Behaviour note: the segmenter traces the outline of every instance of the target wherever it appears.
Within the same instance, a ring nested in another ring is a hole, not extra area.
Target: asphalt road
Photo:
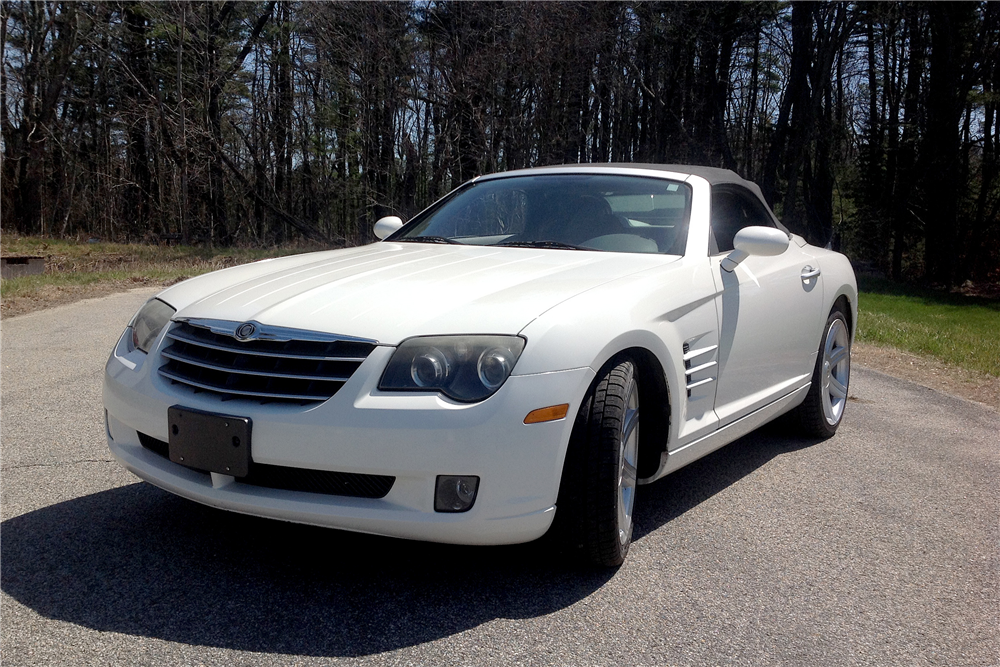
[[[855,368],[850,409],[837,437],[821,442],[799,440],[774,427],[757,432],[647,488],[637,498],[636,539],[627,563],[615,572],[569,565],[564,553],[548,542],[501,548],[460,548],[362,536],[229,514],[171,496],[132,477],[110,460],[103,434],[100,388],[104,360],[124,324],[151,291],[139,290],[2,321],[2,527],[0,531],[0,658],[5,665],[305,665],[338,663],[392,665],[1000,665],[1000,415],[986,408],[863,368]]]

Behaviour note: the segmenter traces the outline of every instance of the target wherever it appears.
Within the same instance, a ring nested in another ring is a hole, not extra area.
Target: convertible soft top
[[[788,233],[788,229],[784,226],[771,209],[758,185],[741,177],[734,171],[721,168],[697,165],[640,163],[579,163],[577,164],[568,164],[550,165],[504,173],[490,174],[489,177],[501,177],[547,169],[554,169],[565,170],[570,169],[584,171],[591,169],[606,169],[610,168],[635,169],[642,169],[654,171],[663,171],[694,175],[703,178],[713,186],[728,184],[738,185],[752,192],[765,207],[778,228]]]

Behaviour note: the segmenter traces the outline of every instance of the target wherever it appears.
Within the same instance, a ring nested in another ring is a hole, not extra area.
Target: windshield
[[[683,254],[687,233],[691,190],[685,183],[656,178],[616,175],[554,175],[522,176],[478,181],[455,193],[452,197],[415,219],[389,239],[397,241],[612,251],[619,252]]]

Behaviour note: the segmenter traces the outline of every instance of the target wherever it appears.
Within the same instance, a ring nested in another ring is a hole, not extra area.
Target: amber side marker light
[[[525,418],[523,423],[528,424],[539,423],[557,420],[565,418],[568,412],[569,404],[562,404],[558,405],[532,410]]]

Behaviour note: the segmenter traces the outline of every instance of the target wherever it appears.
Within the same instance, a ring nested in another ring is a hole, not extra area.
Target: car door
[[[721,261],[733,248],[733,240],[738,230],[748,226],[776,226],[772,217],[756,196],[739,186],[716,186],[712,196],[712,272],[721,295],[717,302],[720,326],[719,345],[719,373],[715,401],[720,426],[724,426],[809,383],[818,348],[821,322],[822,292],[817,263],[802,240],[795,236],[784,253],[776,256],[749,256],[732,273],[721,269]]]

